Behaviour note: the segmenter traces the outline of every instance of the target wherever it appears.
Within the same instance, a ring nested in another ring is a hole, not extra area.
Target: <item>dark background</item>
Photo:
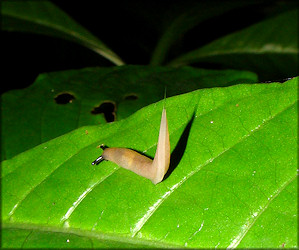
[[[159,38],[170,19],[186,7],[198,1],[187,0],[183,1],[174,0],[170,1],[142,1],[138,0],[132,1],[96,1],[92,0],[82,1],[70,1],[52,0],[55,4],[102,41],[128,64],[137,64],[147,65]],[[90,50],[80,45],[65,40],[42,35],[14,32],[1,31],[1,37],[2,47],[1,56],[3,64],[1,76],[1,93],[12,89],[28,87],[40,73],[95,66],[114,66],[112,63]],[[169,54],[170,58],[199,47],[231,32],[241,29],[261,20],[276,11],[277,5],[282,1],[250,1],[254,4],[224,14],[206,21],[191,30],[180,40],[174,46]],[[215,68],[215,65],[200,65],[200,67]],[[196,39],[200,33],[200,39]]]

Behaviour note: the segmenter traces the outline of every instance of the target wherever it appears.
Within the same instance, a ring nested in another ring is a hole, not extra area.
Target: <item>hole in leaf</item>
[[[75,96],[71,94],[67,93],[61,93],[59,94],[54,98],[56,103],[59,104],[65,104],[72,103],[72,102],[75,98]]]
[[[128,94],[130,95],[126,95],[124,99],[127,100],[137,100],[138,98],[139,97],[135,94]]]
[[[99,107],[94,107],[91,113],[95,115],[100,114],[104,114],[105,120],[108,122],[113,122],[115,119],[115,104],[111,102],[103,102],[103,103],[98,106]]]

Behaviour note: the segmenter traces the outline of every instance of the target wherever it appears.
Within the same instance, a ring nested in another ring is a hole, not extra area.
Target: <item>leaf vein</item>
[[[240,233],[236,236],[228,247],[228,249],[234,248],[238,247],[238,246],[242,240],[252,227],[258,219],[268,207],[273,200],[289,185],[296,179],[296,175],[288,181],[283,184],[280,189],[276,190],[276,192],[274,192],[274,195],[271,195],[266,204],[263,208],[258,210],[257,212],[253,213],[252,218],[251,216],[252,221],[246,221],[244,225],[243,225]]]
[[[296,99],[295,102],[291,104],[275,114],[275,115],[271,116],[266,120],[263,121],[260,125],[261,126],[257,126],[253,129],[246,135],[241,138],[238,142],[234,144],[230,147],[224,150],[214,157],[206,161],[201,165],[200,165],[190,172],[185,176],[184,176],[182,180],[175,184],[159,199],[150,207],[142,218],[138,220],[138,221],[135,225],[135,226],[132,231],[131,229],[132,235],[132,237],[136,236],[136,235],[142,228],[147,221],[151,218],[154,213],[167,198],[176,190],[187,180],[195,174],[201,169],[220,156],[243,141],[248,137],[257,131],[261,129],[261,127],[268,123],[269,122],[277,116],[291,107],[298,101]]]

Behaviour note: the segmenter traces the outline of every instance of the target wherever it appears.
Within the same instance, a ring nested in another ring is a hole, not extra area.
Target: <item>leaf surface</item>
[[[129,66],[101,68],[88,68],[80,70],[71,70],[40,75],[31,87],[20,90],[14,90],[1,95],[2,110],[1,115],[2,140],[1,155],[2,160],[10,158],[41,143],[62,135],[84,125],[93,125],[106,123],[106,119],[113,120],[120,120],[130,115],[145,106],[162,99],[167,87],[167,97],[205,87],[226,86],[242,82],[254,82],[258,79],[254,73],[233,70],[221,71],[196,69],[189,67],[185,67],[178,69],[163,67]]]
[[[155,152],[163,101],[147,106],[126,119],[109,124],[80,128],[38,146],[2,163],[2,242],[3,246],[41,247],[42,245],[58,247],[72,246],[151,247],[220,247],[259,247],[274,248],[283,246],[288,247],[297,247],[297,138],[298,78],[293,78],[287,82],[266,84],[240,85],[224,88],[204,89],[166,99],[172,156],[170,172],[166,179],[158,185],[153,185],[150,181],[122,168],[110,162],[103,162],[96,167],[89,164],[102,152],[96,146],[103,143],[108,146],[132,148],[153,157]]]

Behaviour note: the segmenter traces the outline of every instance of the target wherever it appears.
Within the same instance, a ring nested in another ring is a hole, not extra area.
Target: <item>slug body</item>
[[[132,150],[124,148],[105,148],[102,155],[96,160],[91,164],[97,164],[103,160],[111,161],[124,168],[132,171],[139,175],[149,179],[154,184],[161,182],[169,167],[170,161],[170,147],[168,127],[165,108],[163,108],[158,140],[157,149],[153,160],[147,157]]]

